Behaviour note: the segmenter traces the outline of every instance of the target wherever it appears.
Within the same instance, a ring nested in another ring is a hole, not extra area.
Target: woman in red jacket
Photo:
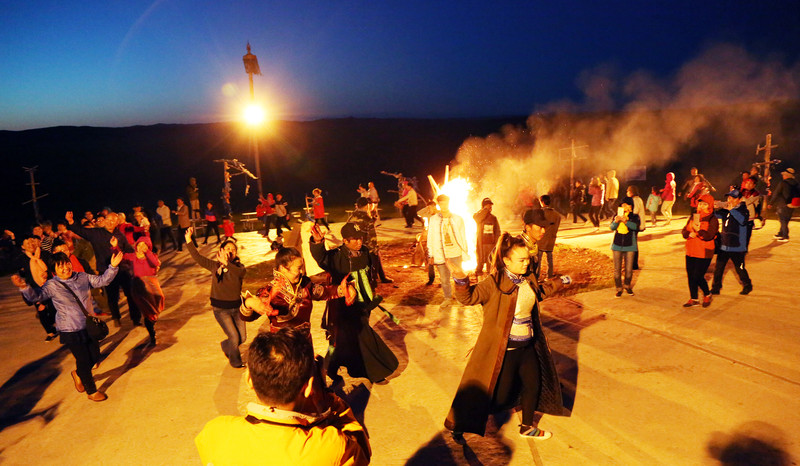
[[[691,215],[681,233],[686,240],[686,268],[690,294],[690,298],[683,307],[691,307],[701,304],[698,300],[698,287],[704,295],[702,306],[707,308],[711,302],[711,293],[707,282],[704,276],[711,262],[715,249],[715,241],[719,228],[719,223],[713,212],[714,199],[708,193],[699,197],[697,204],[697,213]]]
[[[149,346],[156,346],[155,323],[164,308],[164,295],[157,277],[157,273],[160,268],[161,263],[158,257],[152,250],[152,244],[149,236],[142,236],[136,242],[134,248],[136,252],[123,254],[123,260],[128,263],[132,272],[131,292],[133,301],[144,317],[143,321],[149,335]],[[117,249],[116,238],[112,238],[112,246]]]

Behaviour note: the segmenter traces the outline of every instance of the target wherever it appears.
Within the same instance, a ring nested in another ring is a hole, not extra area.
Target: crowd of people
[[[120,327],[120,289],[125,296],[132,324],[147,328],[149,346],[157,346],[156,324],[166,302],[157,277],[168,240],[175,251],[186,249],[196,264],[211,272],[209,305],[225,337],[220,346],[231,367],[247,369],[247,381],[260,402],[249,404],[246,418],[224,416],[209,422],[195,441],[204,463],[248,463],[243,456],[269,447],[271,454],[301,462],[323,459],[334,464],[367,464],[371,454],[368,437],[345,402],[331,391],[347,376],[385,384],[400,366],[397,357],[368,322],[373,309],[398,322],[382,304],[378,284],[394,282],[385,273],[375,226],[380,226],[379,196],[373,182],[358,186],[358,199],[338,238],[332,234],[319,187],[307,198],[308,218],[294,225],[283,194],[260,196],[256,214],[264,223],[264,236],[276,245],[273,279],[252,294],[242,288],[247,266],[240,260],[229,204],[220,215],[211,201],[202,210],[195,178],[187,186],[187,202],[178,197],[173,210],[161,199],[152,213],[137,205],[129,215],[105,209],[96,213],[88,211],[79,219],[68,211],[60,223],[42,222],[20,239],[6,229],[2,245],[20,248],[12,281],[36,313],[49,342],[58,336],[74,357],[77,368],[71,373],[76,390],[95,402],[107,399],[94,382],[92,370],[101,360],[100,343],[89,335],[86,322],[94,316],[110,316],[113,325]],[[450,210],[450,198],[443,193],[426,202],[413,181],[398,174],[397,206],[408,229],[421,222],[414,262],[426,267],[430,285],[438,274],[443,294],[442,309],[458,303],[483,306],[483,325],[445,422],[456,442],[464,443],[464,432],[484,434],[489,413],[522,406],[519,436],[540,441],[553,435],[537,427],[534,413],[565,415],[557,373],[539,320],[540,301],[571,282],[571,277],[558,275],[553,251],[562,220],[586,221],[584,206],[596,232],[602,219],[609,219],[616,297],[633,294],[633,271],[638,269],[638,237],[650,218],[652,227],[658,226],[658,212],[669,226],[676,201],[685,200],[691,212],[681,233],[685,241],[685,259],[690,298],[683,306],[711,306],[712,296],[721,292],[726,264],[732,262],[746,296],[754,287],[744,263],[753,229],[764,224],[764,207],[775,207],[780,226],[774,240],[786,243],[793,209],[800,206],[800,192],[793,168],[785,168],[769,194],[756,166],[731,183],[722,201],[714,199],[715,188],[695,168],[679,190],[673,173],[666,173],[664,188],[652,186],[645,201],[634,184],[622,190],[614,169],[591,179],[587,186],[577,179],[567,197],[540,195],[521,212],[518,235],[501,229],[490,198],[484,198],[473,216],[477,229],[474,251],[468,247],[464,218]],[[329,348],[315,359],[311,334],[311,310],[314,299],[327,303],[321,322]],[[239,348],[247,341],[246,323],[265,316],[268,323],[250,344],[245,358]],[[205,226],[204,245],[214,233],[218,246],[211,259],[198,250],[196,226]],[[715,255],[717,259],[710,287],[704,277]],[[477,269],[465,271],[462,264],[474,254]],[[570,212],[558,210],[567,200]],[[294,233],[284,242],[284,230]],[[273,226],[277,237],[268,237]]]

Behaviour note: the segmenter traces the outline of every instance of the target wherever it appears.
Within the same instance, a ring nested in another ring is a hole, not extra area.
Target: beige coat
[[[505,355],[519,288],[502,271],[499,286],[494,274],[475,285],[455,285],[455,295],[459,302],[466,305],[483,304],[483,325],[466,367],[450,411],[445,422],[445,427],[454,431],[475,433],[481,435],[485,434],[485,426],[492,407],[492,397]],[[562,286],[561,280],[550,280],[540,285],[536,283],[535,278],[530,276],[528,283],[534,288],[537,300],[533,312],[533,327],[535,335],[535,347],[539,357],[541,393],[536,411],[556,415],[569,415],[568,410],[563,405],[561,390],[556,370],[539,317],[539,301]]]

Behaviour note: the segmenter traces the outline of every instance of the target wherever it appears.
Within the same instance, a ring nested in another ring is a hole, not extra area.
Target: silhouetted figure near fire
[[[584,224],[589,220],[581,213],[584,205],[584,195],[585,197],[584,187],[581,181],[576,180],[570,196],[570,205],[573,218],[573,223],[577,223],[579,216]]]
[[[472,216],[477,226],[476,255],[477,261],[476,270],[476,274],[482,274],[485,266],[487,273],[491,271],[490,254],[500,236],[501,232],[500,226],[496,216],[492,214],[493,203],[489,197],[482,199],[482,209]]]

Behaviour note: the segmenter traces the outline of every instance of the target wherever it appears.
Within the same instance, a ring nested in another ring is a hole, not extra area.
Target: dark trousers
[[[717,292],[722,289],[722,284],[724,271],[729,260],[733,263],[735,269],[744,287],[753,286],[745,266],[745,252],[730,252],[720,250],[717,254],[712,289]]]
[[[417,215],[418,205],[413,205],[405,204],[402,208],[402,213],[406,221],[406,226],[410,227],[413,226],[415,219],[419,219],[421,223],[422,222],[421,218]]]
[[[129,315],[132,321],[137,324],[141,322],[141,314],[132,297],[131,286],[131,276],[126,272],[120,271],[111,283],[105,287],[106,295],[108,302],[110,312],[113,320],[119,320],[121,316],[119,308],[120,288],[126,296],[129,309]]]
[[[529,345],[514,350],[506,351],[495,388],[493,399],[494,408],[499,411],[513,408],[519,395],[522,409],[522,425],[531,426],[533,422],[535,411],[539,401],[541,387],[539,359],[533,341]]]
[[[275,223],[275,227],[277,231],[277,236],[282,236],[282,227],[286,229],[287,231],[291,230],[287,216],[278,216],[280,217],[276,217]]]
[[[34,308],[37,312],[37,318],[47,334],[55,334],[57,331],[55,327],[55,321],[56,311],[50,300],[49,300],[41,304],[45,307],[42,311],[38,310],[40,304],[34,304]]]
[[[492,265],[490,261],[491,257],[491,253],[495,246],[493,242],[492,244],[482,244],[478,246],[476,251],[477,259],[476,272],[482,273],[484,269],[484,264],[485,264],[487,273],[491,272],[492,268]]]
[[[207,244],[210,234],[213,229],[215,235],[217,239],[217,243],[220,243],[220,238],[218,225],[216,221],[212,222],[208,221],[206,225],[205,233],[204,244]]]
[[[383,268],[379,252],[375,251],[369,253],[372,263],[371,271],[374,275],[374,279],[379,279],[386,282],[387,278],[385,272]]]
[[[687,275],[690,294],[691,299],[698,300],[698,288],[702,291],[704,296],[708,296],[710,292],[708,284],[705,278],[705,274],[711,262],[711,258],[700,258],[685,256],[686,268]]]
[[[603,209],[601,213],[602,214],[610,218],[614,218],[616,215],[617,202],[617,198],[608,198],[604,204]]]
[[[636,251],[621,251],[613,250],[614,276],[615,284],[617,291],[622,291],[624,285],[624,289],[631,289],[633,265],[633,259]],[[622,280],[622,268],[623,256],[625,264],[624,284]]]
[[[577,219],[580,217],[583,222],[587,222],[587,218],[581,213],[582,205],[573,205],[571,210],[573,217],[573,223],[577,223]]]
[[[95,393],[97,390],[92,373],[92,368],[100,359],[100,354],[99,345],[97,341],[91,339],[85,330],[81,330],[76,332],[61,332],[59,341],[67,347],[74,357],[76,361],[76,372],[82,383],[85,388],[87,394]]]
[[[179,231],[180,237],[178,245],[178,251],[182,251],[182,246],[185,240],[185,235],[187,228],[183,228],[179,227]],[[198,245],[194,233],[192,235],[192,242],[195,247],[199,246]]]
[[[175,250],[179,250],[180,246],[173,230],[171,226],[165,226],[160,228],[161,238],[161,247],[162,253],[166,248],[166,240],[168,237],[171,241]]]
[[[245,322],[238,318],[239,312],[238,308],[234,309],[225,309],[213,307],[213,310],[215,318],[224,332],[227,338],[220,343],[223,351],[228,358],[231,365],[237,367],[242,366],[241,352],[240,354],[239,346],[246,341],[246,329]]]
[[[592,223],[596,228],[600,226],[600,221],[599,217],[602,206],[591,206],[589,212],[589,217]]]
[[[268,236],[270,228],[272,227],[273,223],[275,224],[277,229],[277,219],[276,215],[272,214],[264,215],[263,219],[265,227],[264,236]]]
[[[776,210],[780,224],[780,229],[777,235],[787,239],[789,238],[789,233],[788,224],[792,217],[794,209],[790,208],[787,206],[778,206]]]

